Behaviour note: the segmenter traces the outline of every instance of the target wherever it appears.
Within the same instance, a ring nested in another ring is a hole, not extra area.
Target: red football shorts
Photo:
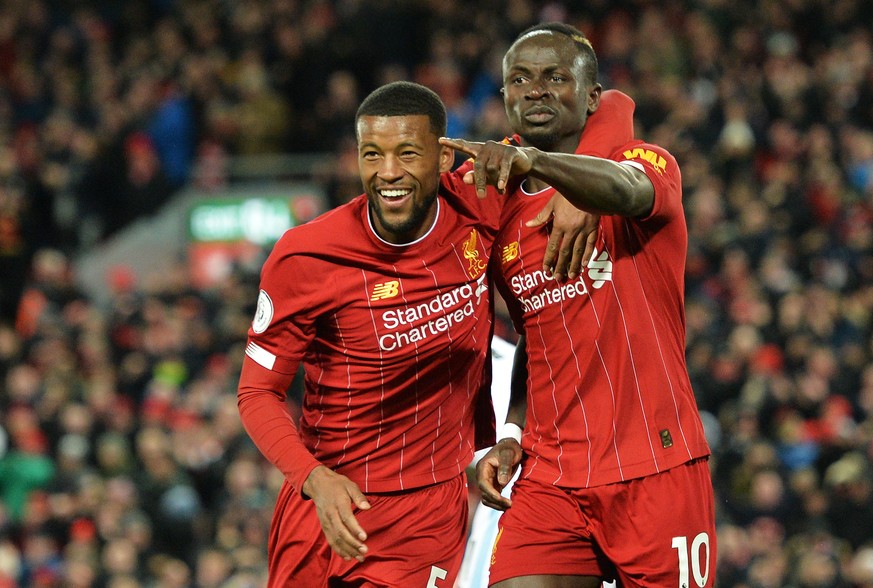
[[[627,587],[679,587],[696,588],[713,587],[715,579],[716,546],[714,498],[707,459],[699,459],[654,475],[619,483],[585,489],[563,488],[523,479],[516,481],[512,493],[512,506],[501,517],[491,559],[490,580],[492,584],[510,578],[541,574],[595,576],[620,580],[619,585]]]
[[[269,571],[268,588],[323,588],[346,583],[363,588],[386,588],[414,586],[434,588],[451,588],[459,571],[463,554],[468,515],[467,490],[465,473],[448,481],[408,492],[366,495],[371,508],[365,511],[355,510],[355,517],[368,536],[366,543],[369,550],[364,562],[345,561],[331,549],[325,538],[312,501],[303,499],[286,481],[280,490],[271,526],[268,549]]]

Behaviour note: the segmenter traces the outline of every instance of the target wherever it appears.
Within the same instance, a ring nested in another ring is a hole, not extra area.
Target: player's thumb
[[[535,228],[543,225],[548,222],[552,215],[552,208],[548,205],[540,211],[533,219],[527,221],[525,224],[528,227]]]
[[[499,451],[498,456],[498,463],[497,480],[501,487],[506,485],[509,481],[512,473],[514,451],[510,448],[504,448]]]

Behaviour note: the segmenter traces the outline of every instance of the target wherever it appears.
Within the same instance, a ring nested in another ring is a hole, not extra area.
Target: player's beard
[[[405,235],[415,233],[425,221],[436,198],[437,190],[434,190],[431,194],[419,201],[413,198],[411,209],[407,217],[403,220],[393,222],[388,219],[384,213],[381,207],[376,205],[372,197],[368,201],[370,213],[378,219],[381,226],[388,231],[396,235]]]
[[[559,133],[555,130],[533,129],[533,130],[518,134],[520,135],[526,144],[534,147],[543,151],[551,151],[553,147],[557,144],[561,137]]]

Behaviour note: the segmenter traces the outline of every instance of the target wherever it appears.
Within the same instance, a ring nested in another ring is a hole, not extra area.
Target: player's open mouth
[[[400,200],[412,193],[412,189],[403,189],[395,188],[393,189],[379,189],[378,191],[381,197],[386,200],[391,201],[395,201]]]

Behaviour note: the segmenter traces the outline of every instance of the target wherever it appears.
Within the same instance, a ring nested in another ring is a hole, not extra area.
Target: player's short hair
[[[590,41],[580,30],[573,26],[562,22],[548,22],[537,24],[529,27],[521,32],[516,38],[514,43],[532,33],[544,31],[556,33],[564,35],[572,40],[577,49],[585,58],[586,70],[591,84],[596,83],[598,76],[598,64],[596,54]]]
[[[356,126],[360,116],[399,116],[422,115],[428,116],[430,123],[430,129],[436,136],[445,136],[447,127],[447,116],[444,104],[436,93],[423,85],[406,81],[398,81],[389,83],[378,88],[368,95],[359,106],[355,119]]]

